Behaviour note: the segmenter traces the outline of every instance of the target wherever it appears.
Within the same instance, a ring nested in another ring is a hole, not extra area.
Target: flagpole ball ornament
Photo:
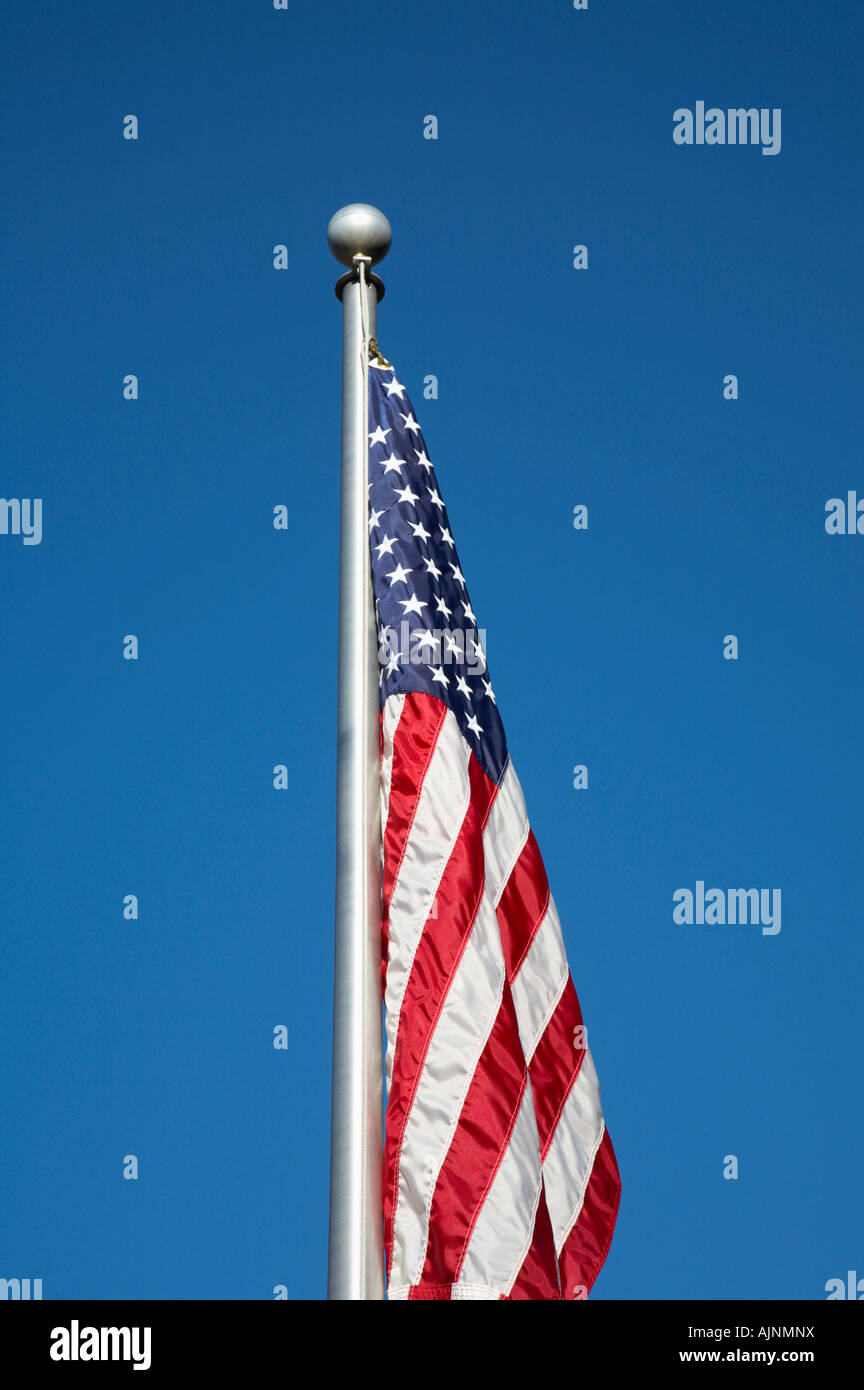
[[[341,207],[330,220],[327,232],[327,241],[333,255],[341,264],[352,267],[356,255],[367,256],[373,265],[379,263],[388,253],[392,239],[392,230],[387,218],[379,209],[364,203],[355,203]]]
[[[367,282],[374,287],[379,302],[383,297],[386,288],[378,276],[369,272],[369,267],[381,261],[389,250],[392,238],[390,223],[381,211],[368,204],[356,203],[345,206],[335,213],[328,226],[327,239],[331,252],[338,261],[353,268],[336,282],[335,294],[341,302],[345,286],[358,278],[358,263],[356,258],[362,256],[367,263]]]

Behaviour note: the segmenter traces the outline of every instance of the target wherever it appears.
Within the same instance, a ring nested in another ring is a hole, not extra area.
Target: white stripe
[[[530,1062],[542,1035],[558,1004],[567,982],[569,971],[558,915],[554,903],[550,897],[546,914],[531,943],[530,947],[512,984],[512,990],[521,1040],[526,1062]]]
[[[581,1192],[572,1214],[572,1218],[563,1230],[560,1246],[556,1243],[556,1257],[559,1256],[581,1213],[597,1154],[601,1145],[605,1132],[605,1123],[601,1117],[598,1137],[591,1159],[587,1176]]]
[[[528,1082],[516,1122],[511,1133],[506,1152],[487,1195],[473,1231],[453,1296],[456,1297],[456,1287],[484,1282],[498,1288],[501,1294],[508,1297],[532,1242],[536,1213],[541,1193],[541,1171],[539,1141],[530,1083]]]
[[[451,1301],[500,1301],[500,1292],[486,1285],[463,1285],[459,1283],[451,1287]]]
[[[555,1239],[556,1250],[559,1254],[582,1208],[586,1189],[604,1130],[598,1079],[590,1051],[586,1050],[577,1080],[571,1090],[558,1121],[552,1141],[543,1164],[544,1186]]]
[[[388,960],[385,995],[388,1042],[386,1060],[388,1088],[392,1075],[393,1057],[401,1007],[415,954],[444,870],[450,858],[470,803],[470,784],[468,773],[470,749],[462,737],[454,715],[448,710],[427,770],[390,903]]]
[[[509,761],[484,832],[484,853],[487,882],[493,886],[493,904],[497,906],[514,867],[528,838],[529,827],[523,792],[512,765]]]

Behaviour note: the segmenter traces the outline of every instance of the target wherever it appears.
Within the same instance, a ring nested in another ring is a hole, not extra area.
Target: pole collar
[[[359,280],[359,266],[355,266],[354,269],[341,276],[334,287],[336,296],[341,302],[346,285]],[[367,270],[366,276],[367,282],[375,288],[378,302],[383,299],[385,292],[385,286],[381,279],[375,274]]]

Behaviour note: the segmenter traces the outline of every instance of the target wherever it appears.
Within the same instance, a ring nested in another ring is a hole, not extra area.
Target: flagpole
[[[337,842],[328,1300],[380,1300],[385,1297],[382,1216],[382,1075],[380,929],[379,672],[369,553],[367,401],[364,332],[375,337],[377,303],[385,291],[382,282],[369,271],[389,250],[392,229],[383,213],[365,204],[352,204],[339,210],[329,223],[327,239],[334,256],[351,270],[340,278],[335,290],[343,305],[342,443],[338,658]]]

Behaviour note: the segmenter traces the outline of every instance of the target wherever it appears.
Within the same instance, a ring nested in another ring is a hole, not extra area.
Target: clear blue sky
[[[334,832],[340,313],[324,231],[333,210],[355,199],[380,205],[395,229],[378,334],[413,399],[450,513],[511,748],[559,909],[624,1183],[618,1229],[596,1298],[825,1298],[825,1280],[864,1267],[861,1184],[862,537],[825,534],[825,501],[864,488],[858,409],[861,353],[860,4],[781,0],[667,3],[393,3],[272,6],[271,0],[42,6],[11,0],[4,25],[3,496],[43,499],[42,544],[0,534],[2,1033],[0,1277],[42,1277],[45,1297],[266,1298],[325,1293]],[[672,893],[697,884],[782,890],[782,930],[675,924]],[[709,106],[782,109],[782,150],[674,144],[673,110]],[[122,659],[124,635],[138,635],[139,661]],[[588,765],[589,789],[573,790],[573,765]],[[124,895],[139,896],[139,920],[123,920]],[[738,635],[739,660],[723,660],[724,635]],[[139,140],[123,140],[124,115],[139,117]],[[122,399],[126,374],[139,376],[139,400]],[[139,1157],[139,1180],[123,1180],[125,1154]],[[288,765],[288,790],[273,790],[274,765]],[[572,268],[574,244],[588,246],[588,270]],[[291,269],[273,269],[275,245],[287,245]],[[728,373],[739,376],[739,400],[722,399]],[[571,526],[578,503],[589,506],[588,531]],[[439,376],[439,399],[422,399],[428,373]],[[422,138],[427,114],[439,117],[438,141]],[[288,531],[271,526],[277,504],[288,505]],[[727,1154],[739,1157],[738,1181],[722,1178]],[[277,1024],[288,1026],[288,1050],[271,1045]]]

